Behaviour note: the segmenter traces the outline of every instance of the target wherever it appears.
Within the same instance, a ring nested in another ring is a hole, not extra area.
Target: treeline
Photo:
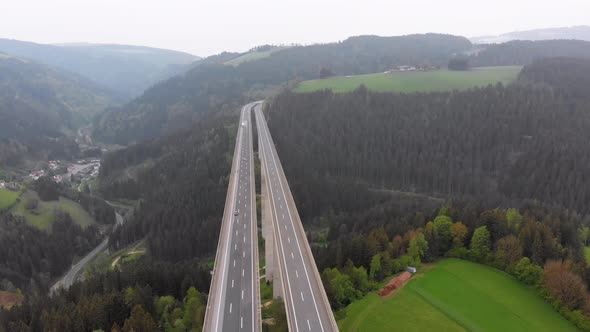
[[[590,229],[583,225],[580,216],[563,211],[546,209],[534,205],[521,209],[475,209],[468,204],[441,208],[432,218],[424,218],[424,214],[416,214],[416,223],[405,226],[405,231],[397,233],[388,232],[386,226],[374,228],[368,234],[342,233],[336,222],[331,224],[330,231],[339,233],[324,252],[317,253],[330,264],[323,270],[322,277],[333,308],[339,310],[376,287],[379,281],[398,272],[403,271],[409,266],[420,266],[422,262],[431,262],[444,257],[452,257],[465,259],[492,266],[510,273],[522,282],[536,287],[541,295],[566,317],[582,329],[590,330],[590,297],[586,284],[590,277],[590,270],[583,256],[582,246],[589,240]]]
[[[317,185],[328,183],[353,183],[370,188],[398,190],[455,197],[477,197],[491,203],[519,202],[523,199],[533,199],[585,213],[590,212],[586,203],[590,198],[590,174],[587,166],[590,161],[589,139],[590,98],[570,99],[559,89],[543,84],[520,83],[507,86],[497,85],[460,92],[400,94],[371,92],[362,87],[348,94],[334,94],[328,91],[302,94],[283,93],[273,100],[268,111],[270,129],[297,201],[305,216],[314,217],[326,212],[338,199],[329,204],[314,204],[314,200],[325,201],[335,186]],[[538,70],[547,71],[544,61],[530,67],[521,75],[523,79]],[[563,75],[563,81],[590,74],[576,67],[571,67],[577,74]],[[347,195],[352,201],[352,195],[363,196],[360,192],[345,192],[336,196]],[[567,66],[556,60],[556,70],[565,70]],[[590,97],[590,87],[585,85],[586,92]]]
[[[320,69],[324,67],[336,75],[354,75],[381,72],[389,70],[398,65],[432,65],[445,66],[453,54],[468,51],[472,46],[468,39],[458,36],[439,34],[416,34],[412,35],[387,37],[373,36],[356,36],[337,43],[320,44],[300,47],[291,47],[276,51],[266,58],[241,64],[237,67],[237,71],[249,82],[259,84],[275,84],[296,79],[306,80],[320,78]]]
[[[547,40],[535,41],[517,40],[499,44],[483,45],[483,50],[472,55],[470,61],[473,66],[493,66],[516,65],[528,65],[541,58],[564,57],[583,58],[587,59],[590,58],[590,42],[579,40]]]
[[[64,213],[57,213],[50,232],[42,231],[25,223],[23,219],[7,213],[0,212],[0,279],[2,283],[2,289],[13,290],[17,287],[28,291],[32,294],[46,293],[52,280],[62,274],[71,264],[74,258],[82,256],[96,246],[100,241],[100,236],[96,227],[90,226],[84,229],[74,223],[69,215]]]
[[[244,62],[236,67],[222,64],[239,54],[223,54],[205,59],[184,75],[175,77],[150,88],[140,97],[120,108],[110,109],[96,118],[94,137],[102,141],[126,144],[162,136],[180,128],[186,128],[202,119],[207,113],[216,113],[233,112],[245,103],[246,95],[260,93],[265,87],[276,86],[292,80],[319,78],[321,68],[326,68],[337,75],[369,73],[388,70],[397,65],[418,64],[432,64],[445,65],[452,54],[468,50],[472,45],[466,38],[448,35],[426,34],[395,37],[362,36],[350,38],[342,42],[311,46],[286,48],[275,52],[268,57],[255,61]]]
[[[197,263],[189,262],[178,264],[150,261],[145,258],[126,264],[123,270],[116,270],[93,276],[82,282],[77,282],[68,290],[50,296],[27,297],[25,303],[8,311],[0,309],[0,331],[58,331],[69,332],[102,330],[115,332],[148,331],[201,331],[207,298],[195,289],[207,289],[209,285],[208,270]]]
[[[126,158],[128,150],[121,150],[105,158],[106,169],[100,173],[101,192],[108,198],[119,198],[140,199],[140,204],[132,219],[116,230],[111,237],[111,246],[119,248],[146,237],[150,254],[155,258],[176,261],[209,255],[215,251],[223,212],[228,178],[230,172],[236,117],[227,118],[211,117],[188,131],[184,131],[175,135],[148,143],[152,147],[143,149],[131,146],[130,153],[136,156],[128,160],[141,163],[144,159],[153,156],[152,151],[164,151],[163,155],[146,167],[142,167],[136,178],[129,178],[122,180],[112,180],[112,176],[126,171],[125,166],[138,166],[117,162]],[[233,123],[228,128],[225,123]]]
[[[560,57],[558,58],[546,58],[537,60],[532,64],[524,67],[519,75],[519,80],[533,82],[539,84],[544,84],[548,85],[570,102],[573,106],[580,102],[579,99],[588,99],[588,88],[590,85],[590,78],[588,75],[590,72],[590,61],[586,59]]]

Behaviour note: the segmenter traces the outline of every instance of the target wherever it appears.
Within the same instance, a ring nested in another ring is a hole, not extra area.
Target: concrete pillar
[[[259,157],[261,160],[261,219],[262,233],[265,243],[265,281],[273,281],[273,297],[276,298],[282,297],[282,282],[278,269],[278,257],[276,254],[278,249],[275,244],[274,237],[274,226],[270,202],[269,191],[265,174],[265,164],[260,153]]]
[[[268,194],[268,190],[266,184],[266,180],[264,174],[264,163],[261,163],[262,176],[261,177],[261,217],[262,233],[265,243],[265,278],[268,282],[273,280],[274,256],[273,254],[275,249],[274,247],[272,219]]]

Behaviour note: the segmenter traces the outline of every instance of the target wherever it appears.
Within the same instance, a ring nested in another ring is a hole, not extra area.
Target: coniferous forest
[[[541,61],[524,68],[518,82],[508,86],[496,85],[461,92],[414,94],[373,93],[362,87],[349,94],[334,94],[329,91],[302,94],[284,93],[273,100],[268,113],[270,127],[291,184],[300,190],[298,197],[304,215],[313,217],[331,206],[313,203],[321,197],[334,197],[321,192],[330,188],[323,183],[333,183],[335,187],[347,182],[375,189],[390,189],[452,197],[472,197],[482,199],[494,204],[530,199],[588,214],[590,149],[586,148],[590,137],[587,129],[590,122],[590,89],[585,83],[590,72],[587,67],[577,65],[588,61],[561,58]],[[562,72],[562,80],[551,71]],[[354,206],[350,201],[341,206]]]

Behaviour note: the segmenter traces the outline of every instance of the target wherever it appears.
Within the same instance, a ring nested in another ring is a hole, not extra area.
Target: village
[[[10,180],[0,178],[0,189],[19,190],[23,184],[29,181],[35,181],[44,176],[50,176],[53,181],[57,183],[64,183],[79,184],[94,179],[98,176],[101,163],[101,159],[91,158],[78,160],[74,162],[70,162],[59,160],[53,160],[46,162],[40,162],[38,166],[33,170],[28,172],[26,176],[12,176]]]
[[[101,163],[100,159],[80,159],[73,163],[69,163],[61,160],[52,160],[47,163],[47,167],[42,167],[30,172],[28,177],[33,180],[37,180],[41,177],[48,175],[51,175],[52,179],[57,183],[66,182],[79,182],[95,178],[98,176]]]
[[[428,71],[439,70],[441,66],[425,65],[400,65],[384,72],[384,74],[389,74],[398,72],[419,71]]]
[[[78,190],[83,190],[89,186],[91,181],[97,178],[101,164],[101,160],[96,158],[87,158],[71,162],[60,160],[53,160],[46,162],[39,162],[37,166],[32,171],[28,171],[21,173],[11,172],[7,174],[3,172],[0,178],[0,190],[19,191],[26,187],[27,183],[38,180],[43,177],[48,177],[56,183],[62,183],[72,187]]]

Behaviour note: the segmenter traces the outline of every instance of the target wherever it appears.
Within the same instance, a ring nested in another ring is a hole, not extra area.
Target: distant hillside
[[[107,92],[88,80],[55,70],[28,60],[0,53],[0,164],[7,163],[15,164],[28,156],[47,156],[64,157],[77,152],[77,146],[69,137],[74,134],[79,125],[87,123],[90,119],[113,102],[111,95]]]
[[[562,57],[560,58],[549,58],[537,60],[532,64],[524,67],[519,76],[519,79],[524,81],[541,82],[550,86],[556,91],[565,96],[571,103],[588,97],[590,84],[590,59],[579,59]]]
[[[81,75],[119,93],[124,97],[128,98],[135,97],[156,82],[163,80],[183,71],[193,62],[199,59],[198,57],[182,52],[139,46],[88,44],[73,44],[51,45],[5,39],[0,39],[0,51],[29,59]]]
[[[161,83],[146,91],[143,95],[119,109],[112,110],[99,118],[96,124],[95,137],[104,141],[126,144],[160,136],[180,128],[184,128],[197,121],[207,112],[227,110],[235,111],[244,100],[269,87],[275,87],[291,81],[319,78],[322,67],[338,75],[364,74],[388,70],[397,65],[420,64],[445,65],[453,54],[468,51],[472,45],[466,38],[457,36],[433,34],[392,37],[366,36],[353,37],[341,42],[288,48],[275,51],[264,57],[239,63],[235,66],[223,64],[240,55],[227,53],[205,59],[197,66],[185,74]]]
[[[495,66],[518,65],[528,65],[541,58],[561,57],[590,58],[590,42],[577,40],[546,40],[544,41],[512,41],[505,43],[488,45],[471,57],[471,64],[474,66]]]
[[[343,190],[330,183],[368,183],[369,187],[386,188],[434,195],[479,197],[500,201],[533,199],[583,213],[590,213],[587,202],[590,198],[590,149],[587,144],[590,139],[590,84],[590,59],[581,60],[560,58],[539,60],[523,69],[518,82],[507,86],[497,85],[457,92],[403,94],[370,92],[366,89],[358,89],[350,93],[334,94],[326,90],[313,93],[284,93],[274,98],[268,112],[269,126],[302,216],[307,219],[318,216],[321,208],[330,207],[322,211],[345,209],[367,193]],[[352,193],[347,200],[342,199],[342,192]]]
[[[541,40],[564,39],[572,39],[590,41],[590,26],[575,26],[571,27],[552,28],[521,31],[511,32],[496,36],[486,36],[469,38],[474,44],[480,44],[501,43],[513,40],[527,40],[534,41]]]

